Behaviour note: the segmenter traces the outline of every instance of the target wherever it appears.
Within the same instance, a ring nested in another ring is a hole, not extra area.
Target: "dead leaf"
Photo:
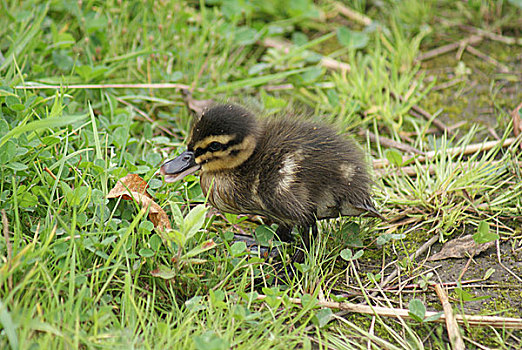
[[[132,198],[127,195],[129,191],[139,193],[145,195],[150,198],[153,198],[146,191],[148,185],[139,175],[133,174],[129,174],[124,177],[119,179],[117,183],[113,189],[109,193],[105,198],[115,198],[122,197],[126,200],[131,200]]]
[[[195,99],[192,97],[192,93],[188,90],[184,89],[186,90],[182,90],[182,95],[183,93],[184,100],[190,110],[192,110],[196,115],[201,116],[202,112],[207,108],[214,104],[216,102],[211,99],[205,100],[199,100]]]
[[[445,243],[440,251],[429,258],[428,257],[428,261],[433,261],[446,259],[451,258],[465,258],[470,256],[474,256],[486,250],[495,244],[495,241],[479,244],[475,242],[472,235],[468,235],[463,237],[451,240]]]
[[[165,231],[167,229],[171,229],[171,226],[169,218],[165,211],[153,200],[151,195],[146,190],[148,186],[146,182],[139,176],[135,174],[130,174],[118,180],[118,181],[113,190],[112,188],[106,198],[117,198],[121,197],[125,200],[133,200],[140,204],[142,208],[149,210],[149,219],[154,225],[155,229],[161,232]]]

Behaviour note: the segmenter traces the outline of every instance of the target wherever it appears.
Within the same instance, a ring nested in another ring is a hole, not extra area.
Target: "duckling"
[[[317,234],[317,220],[347,216],[363,215],[382,218],[374,206],[370,197],[371,181],[362,151],[352,142],[339,136],[335,131],[324,125],[288,117],[258,118],[245,108],[234,104],[218,104],[206,108],[194,121],[188,138],[187,149],[176,158],[163,163],[160,170],[166,182],[174,182],[199,170],[201,188],[211,204],[221,211],[236,214],[253,214],[263,216],[278,224],[276,234],[282,242],[293,242],[292,231],[296,225],[300,229],[304,242],[308,247],[310,237],[302,232],[311,232],[312,237]],[[301,256],[293,260],[301,260]]]

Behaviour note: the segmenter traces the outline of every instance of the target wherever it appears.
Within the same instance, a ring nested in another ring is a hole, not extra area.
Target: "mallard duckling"
[[[211,204],[221,211],[236,214],[255,214],[264,216],[278,224],[277,235],[281,241],[292,242],[292,228],[297,225],[304,232],[317,233],[316,220],[363,215],[381,217],[372,203],[370,196],[371,183],[363,153],[354,143],[341,137],[329,127],[319,124],[288,117],[258,118],[242,107],[232,104],[222,104],[207,108],[194,120],[187,143],[187,150],[177,157],[164,163],[160,170],[166,182],[174,182],[199,170],[201,188]],[[308,246],[310,244],[306,233],[302,238]]]

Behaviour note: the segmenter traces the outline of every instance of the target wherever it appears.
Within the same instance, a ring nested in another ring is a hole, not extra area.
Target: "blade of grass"
[[[28,44],[32,42],[36,34],[41,33],[41,25],[47,14],[49,7],[49,3],[47,3],[44,8],[39,15],[34,21],[28,21],[31,28],[22,33],[12,45],[6,54],[6,58],[0,67],[0,71],[2,71],[12,63],[15,57],[19,56],[24,50]]]
[[[71,124],[82,120],[87,117],[87,113],[83,115],[72,115],[61,117],[40,119],[40,120],[33,121],[26,124],[22,124],[17,126],[3,136],[0,140],[0,146],[4,145],[10,138],[17,137],[23,133],[30,132],[34,132],[42,129],[49,128],[56,128]]]
[[[208,93],[216,93],[236,90],[242,88],[249,87],[253,87],[261,85],[281,79],[294,75],[305,72],[311,69],[310,67],[308,68],[302,68],[279,73],[271,74],[259,77],[249,78],[235,81],[214,87],[207,90]]]

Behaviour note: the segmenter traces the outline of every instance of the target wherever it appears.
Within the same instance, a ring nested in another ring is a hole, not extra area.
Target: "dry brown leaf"
[[[486,250],[495,244],[495,241],[479,244],[475,242],[472,235],[468,235],[463,237],[451,240],[445,243],[440,251],[429,258],[428,257],[428,261],[433,261],[446,259],[451,258],[463,258],[476,255]]]
[[[121,197],[125,200],[133,200],[140,204],[142,208],[149,210],[149,218],[150,220],[158,231],[164,231],[167,229],[171,229],[170,221],[168,216],[164,210],[156,203],[154,201],[151,196],[146,190],[148,186],[146,182],[139,176],[135,174],[128,174],[128,175],[118,180],[117,184],[113,188],[105,198],[117,198]]]
[[[191,92],[188,90],[182,90],[182,92],[185,102],[190,110],[194,112],[196,115],[200,116],[203,112],[205,109],[209,107],[215,103],[215,101],[211,99],[203,100],[198,100],[193,98]]]
[[[522,123],[520,117],[520,110],[522,107],[522,103],[520,103],[511,113],[512,118],[513,122],[513,132],[515,136],[517,136],[522,133]]]
[[[128,196],[128,192],[134,192],[142,194],[150,198],[153,198],[146,191],[148,185],[139,175],[133,174],[129,174],[124,177],[119,179],[116,185],[114,186],[106,197],[107,198],[115,198],[122,197],[126,200],[131,200],[132,198]]]

